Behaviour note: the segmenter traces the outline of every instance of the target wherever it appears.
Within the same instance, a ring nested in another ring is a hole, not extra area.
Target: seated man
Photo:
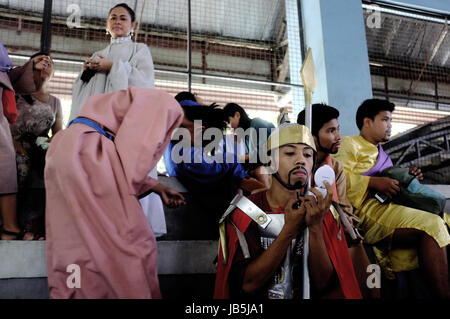
[[[216,224],[219,218],[237,192],[240,187],[250,191],[254,188],[260,188],[264,186],[255,180],[252,182],[247,179],[247,175],[242,166],[238,161],[235,154],[231,154],[225,151],[219,156],[215,154],[210,154],[205,147],[210,142],[203,139],[204,132],[208,129],[217,129],[220,134],[227,126],[221,109],[201,105],[194,101],[184,100],[179,102],[184,112],[184,117],[181,126],[188,136],[182,136],[180,141],[175,140],[171,141],[164,155],[164,159],[169,176],[175,176],[186,188],[205,214],[205,219],[211,222],[211,224]],[[201,121],[201,126],[197,125],[196,121]],[[189,139],[186,146],[185,138]],[[211,230],[216,232],[215,228]]]
[[[446,246],[450,244],[450,236],[445,223],[441,217],[427,212],[392,203],[382,204],[372,195],[376,192],[383,193],[392,198],[400,189],[396,180],[386,177],[376,176],[384,169],[393,164],[381,147],[381,143],[389,140],[391,132],[391,118],[396,105],[384,100],[370,99],[363,102],[358,109],[356,116],[356,122],[361,135],[343,138],[340,150],[335,156],[344,166],[347,179],[347,196],[355,209],[355,213],[360,219],[360,226],[365,233],[365,242],[376,245],[374,251],[378,262],[387,276],[393,280],[394,272],[411,270],[418,267],[417,252],[420,264],[427,276],[436,297],[445,298],[450,298],[449,282],[446,250]],[[419,178],[423,177],[419,169],[413,167],[409,172]],[[395,250],[399,247],[412,249]]]
[[[336,154],[340,147],[340,143],[341,139],[339,131],[339,124],[338,120],[339,114],[338,110],[330,106],[323,104],[312,104],[312,119],[311,123],[312,127],[311,132],[314,138],[315,144],[317,151],[316,166],[320,167],[326,164],[333,168],[336,178],[336,189],[338,197],[338,205],[349,221],[348,227],[357,226],[359,220],[353,213],[353,208],[348,199],[346,193],[346,178],[343,166],[340,162],[332,157],[331,154]],[[353,234],[348,233],[349,236],[353,236],[352,245],[349,249],[361,291],[365,297],[371,297],[375,298],[379,297],[380,289],[369,289],[367,285],[367,267],[370,263],[369,259],[366,253],[360,236],[352,230]],[[303,110],[298,114],[297,123],[303,125],[305,124],[305,111]]]
[[[307,266],[309,273],[311,294],[312,298],[361,298],[360,292],[347,247],[347,243],[330,210],[331,200],[337,196],[332,186],[325,182],[328,194],[324,197],[317,189],[310,189],[315,196],[306,195],[313,170],[316,153],[313,138],[305,126],[294,124],[284,124],[273,132],[267,142],[267,150],[270,154],[273,180],[270,189],[250,195],[248,198],[243,197],[234,199],[230,208],[221,219],[221,235],[214,298],[223,298],[250,297],[287,299],[304,298],[302,286],[304,249],[303,230],[307,226],[309,230],[309,252]]]

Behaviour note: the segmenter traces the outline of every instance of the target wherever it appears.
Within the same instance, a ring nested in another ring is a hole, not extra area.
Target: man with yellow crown
[[[387,278],[394,279],[395,273],[414,269],[421,265],[436,297],[445,298],[450,298],[448,268],[446,252],[446,248],[450,243],[450,236],[444,220],[440,216],[421,210],[396,204],[392,202],[383,202],[382,195],[392,199],[400,190],[399,182],[392,178],[380,176],[381,172],[393,165],[389,157],[382,149],[381,143],[390,140],[392,114],[396,105],[385,100],[375,99],[368,99],[359,106],[356,116],[357,125],[361,135],[344,137],[341,142],[341,147],[335,157],[343,164],[347,179],[347,196],[354,208],[354,212],[360,219],[359,227],[365,232],[364,237],[365,243],[374,244],[374,251],[377,261]],[[408,172],[419,180],[423,178],[419,168],[412,167]]]
[[[316,150],[313,138],[308,128],[302,125],[285,123],[274,130],[267,142],[267,152],[270,157],[270,171],[273,177],[271,187],[267,190],[244,197],[238,194],[220,220],[220,243],[214,297],[219,299],[248,297],[282,299],[299,299],[308,297],[303,286],[309,281],[311,298],[361,298],[361,293],[357,282],[345,239],[330,209],[331,201],[335,196],[332,185],[325,180],[326,196],[317,189],[309,188],[314,170]],[[307,265],[305,270],[302,261],[307,255]],[[309,233],[309,237],[302,236]]]

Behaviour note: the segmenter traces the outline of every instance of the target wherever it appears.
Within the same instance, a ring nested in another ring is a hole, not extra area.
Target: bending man
[[[51,298],[161,298],[157,274],[157,249],[155,237],[137,199],[152,191],[157,192],[168,206],[177,205],[185,200],[180,194],[159,183],[148,175],[167,146],[172,132],[182,121],[182,110],[176,101],[167,93],[151,89],[130,87],[126,90],[90,97],[81,111],[78,121],[54,137],[47,153],[45,172],[46,193],[47,261],[48,279]],[[78,284],[68,285],[70,273],[68,266],[78,269]]]

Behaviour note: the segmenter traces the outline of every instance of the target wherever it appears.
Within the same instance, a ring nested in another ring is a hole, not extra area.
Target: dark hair
[[[339,116],[339,111],[335,108],[330,106],[323,103],[319,103],[317,104],[313,104],[311,107],[312,114],[311,119],[311,131],[312,135],[318,137],[318,133],[325,123],[326,123],[333,119],[337,119]],[[298,114],[297,119],[297,124],[305,125],[305,109]]]
[[[36,53],[31,56],[30,55],[30,60],[38,56],[42,55],[49,56],[51,58],[49,53],[47,52],[40,51]]]
[[[240,118],[238,126],[244,129],[246,129],[250,127],[250,123],[251,121],[248,115],[244,109],[239,105],[235,103],[230,103],[226,104],[223,110],[224,112],[226,121],[228,122],[228,117],[233,117],[237,111],[238,112],[240,113]]]
[[[395,108],[394,104],[386,100],[376,99],[367,99],[360,105],[357,111],[356,116],[356,123],[359,130],[362,130],[364,118],[369,118],[373,120],[377,114],[383,111],[393,112]]]
[[[108,17],[111,14],[112,10],[118,7],[122,7],[126,9],[130,15],[132,23],[133,22],[135,22],[136,16],[134,11],[125,3],[120,3],[111,8],[108,14]]]
[[[227,125],[227,118],[223,109],[219,108],[216,107],[219,105],[211,105],[206,107],[209,109],[209,118],[207,119],[205,127],[207,128],[212,127],[217,128],[223,131],[226,129]]]
[[[190,92],[186,91],[181,91],[183,92],[179,92],[175,97],[175,99],[179,102],[186,100],[195,101],[196,103],[196,99],[194,94]]]
[[[180,104],[184,111],[185,116],[189,121],[201,120],[204,127],[205,125],[205,129],[212,128],[217,128],[222,131],[226,128],[227,124],[225,114],[223,110],[215,107],[218,105],[212,107],[198,104],[194,106],[191,102],[186,105],[180,102]],[[191,101],[190,99],[186,101]]]

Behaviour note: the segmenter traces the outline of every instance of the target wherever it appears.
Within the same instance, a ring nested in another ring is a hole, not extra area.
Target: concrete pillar
[[[323,102],[335,107],[340,111],[339,119],[342,136],[359,134],[355,121],[356,111],[362,101],[372,97],[372,89],[363,13],[361,0],[351,0],[340,1],[332,0],[300,0],[302,7],[302,15],[306,47],[311,47],[317,72],[318,86],[312,97],[312,103],[318,103]]]

